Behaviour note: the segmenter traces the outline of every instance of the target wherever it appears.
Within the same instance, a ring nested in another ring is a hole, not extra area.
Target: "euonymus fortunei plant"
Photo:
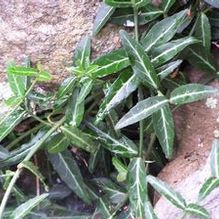
[[[148,183],[156,190],[163,195],[186,214],[190,214],[204,218],[210,217],[207,211],[197,203],[187,204],[183,197],[151,174],[157,173],[152,169],[159,169],[163,167],[166,161],[173,158],[175,133],[173,117],[173,111],[179,106],[203,99],[218,92],[217,89],[201,83],[189,83],[183,70],[182,63],[189,62],[205,72],[207,81],[218,77],[218,68],[211,53],[211,43],[218,39],[219,4],[217,0],[206,0],[186,1],[164,0],[157,7],[148,0],[105,0],[99,10],[94,22],[93,35],[97,34],[108,21],[120,25],[134,27],[134,35],[124,30],[120,30],[121,48],[103,55],[91,61],[91,37],[87,36],[83,38],[76,48],[73,58],[72,66],[68,67],[70,75],[59,87],[56,92],[49,92],[43,93],[36,89],[36,82],[47,82],[52,76],[39,65],[33,67],[30,62],[20,66],[11,63],[7,68],[8,81],[14,95],[5,102],[11,107],[9,113],[0,120],[0,152],[1,184],[4,191],[0,208],[0,218],[49,218],[53,216],[77,218],[156,218],[151,202],[151,195],[148,190]],[[211,153],[212,167],[212,177],[207,180],[200,191],[200,199],[205,198],[213,189],[219,185],[219,173],[218,143],[216,139]],[[66,200],[71,191],[91,209],[87,212],[76,212],[66,206],[58,203],[56,199]],[[36,185],[37,195],[27,194],[16,185],[27,171],[35,175],[37,181]],[[54,178],[57,174],[66,187],[56,187]],[[36,208],[43,200],[46,204]],[[24,130],[18,128],[24,126]]]

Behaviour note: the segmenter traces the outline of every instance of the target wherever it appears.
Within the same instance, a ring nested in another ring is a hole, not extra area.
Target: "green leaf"
[[[172,114],[170,109],[168,105],[166,105],[156,112],[152,114],[153,121],[153,125],[156,135],[157,136],[164,153],[166,158],[169,159],[171,159],[173,154],[173,150],[174,136],[175,135],[174,130],[174,123]]]
[[[162,0],[162,4],[161,5],[164,12],[165,13],[167,13],[169,10],[173,5],[176,1],[177,0]]]
[[[98,140],[104,143],[104,147],[114,153],[128,158],[136,156],[138,152],[137,147],[134,142],[129,139],[125,136],[121,135],[121,139],[117,139],[113,137],[107,133],[101,130],[97,127],[92,124],[87,122],[87,126],[98,135],[97,140]]]
[[[26,112],[22,110],[13,110],[6,115],[0,122],[0,142],[14,129],[16,125],[20,123],[25,117],[26,116]]]
[[[145,166],[144,162],[142,158],[133,158],[130,162],[129,166],[128,167],[128,184],[129,198],[131,206],[131,208],[134,213],[134,217],[137,218],[145,218],[144,215],[145,215],[144,210],[145,203],[148,199],[147,194],[146,173]]]
[[[198,216],[200,218],[206,219],[210,219],[210,216],[206,209],[202,207],[199,205],[192,203],[190,204],[186,207],[185,211],[191,215]]]
[[[157,178],[150,175],[148,176],[147,177],[147,181],[155,190],[166,198],[174,205],[181,209],[185,209],[186,207],[186,203],[184,199],[181,195],[181,194],[175,191],[164,182]]]
[[[172,39],[175,34],[176,34],[182,23],[186,18],[188,13],[188,10],[184,10],[180,12],[171,16],[172,17],[168,17],[157,23],[151,28],[147,34],[142,40],[142,42],[141,42],[143,46],[145,51],[147,52],[149,51],[155,46],[161,45],[167,42]]]
[[[203,47],[204,47],[206,52],[210,52],[211,44],[211,28],[209,20],[207,16],[202,12],[201,12],[197,19],[197,22],[195,28],[194,36],[198,39],[202,41]]]
[[[11,74],[7,72],[7,78],[10,85],[10,87],[13,92],[15,96],[20,96],[20,97],[24,96],[24,95],[26,91],[26,80],[27,80],[26,76],[22,76],[13,74]]]
[[[83,69],[86,69],[89,65],[91,50],[91,40],[89,36],[86,36],[82,38],[82,39],[78,44],[75,50],[73,58],[73,66],[82,66]]]
[[[123,164],[121,160],[115,157],[113,157],[112,160],[113,165],[118,172],[117,179],[118,182],[122,182],[126,180],[128,172],[128,171],[127,167]]]
[[[113,23],[130,27],[134,27],[134,16],[133,9],[131,8],[124,8],[120,9],[117,9],[110,19],[110,22]],[[148,4],[148,5],[144,7],[139,9],[138,22],[139,25],[144,25],[148,23],[153,20],[154,20],[158,17],[163,14],[163,11],[151,4]]]
[[[54,170],[56,170],[59,175],[61,178],[76,195],[84,201],[84,202],[89,204],[91,201],[85,184],[79,168],[77,164],[69,151],[66,150],[61,153],[55,154],[48,154],[48,156],[53,166]]]
[[[154,212],[153,208],[150,202],[151,201],[146,201],[145,206],[144,204],[145,218],[150,219],[157,219],[157,217]]]
[[[177,60],[172,62],[171,62],[167,64],[156,69],[157,73],[158,71],[158,76],[159,76],[161,80],[168,76],[170,74],[177,68],[179,67],[182,62],[182,60]]]
[[[132,38],[124,31],[122,30],[120,33],[123,46],[125,49],[128,55],[133,69],[135,74],[140,78],[141,78],[146,85],[151,87],[157,89],[159,85],[159,80],[157,75],[151,63],[149,58],[142,48],[142,46]]]
[[[217,73],[216,64],[212,55],[206,52],[204,47],[200,45],[196,46],[197,45],[193,45],[188,48],[187,53],[185,57],[186,60],[192,65],[197,67],[197,68],[206,72],[213,73]]]
[[[135,8],[142,7],[148,4],[149,2],[149,0],[104,0],[105,3],[111,6],[119,8],[124,8],[131,7]]]
[[[110,203],[108,202],[110,201],[103,198],[99,198],[96,205],[97,211],[100,212],[101,216],[102,216],[101,218],[113,219],[113,214],[110,212],[112,212]],[[92,218],[99,218],[94,216],[93,216]]]
[[[92,138],[90,135],[79,130],[78,128],[66,125],[60,127],[61,130],[64,134],[70,141],[73,145],[82,149],[88,152],[94,153],[95,152],[97,147]]]
[[[211,175],[215,177],[219,178],[219,139],[214,139],[212,146],[212,148],[210,156],[211,171]]]
[[[205,98],[210,95],[215,93],[219,91],[216,88],[199,84],[186,84],[188,85],[183,85],[177,88],[171,92],[170,97],[170,103],[177,105],[180,105],[197,101]]]
[[[199,192],[199,200],[201,200],[207,197],[213,190],[219,186],[219,179],[214,177],[211,177],[207,179],[202,186]]]
[[[140,81],[137,77],[136,75],[131,76],[131,72],[127,71],[124,70],[109,88],[103,101],[101,104],[98,112],[96,118],[97,121],[103,120],[110,110],[115,107],[128,97],[133,91],[135,91],[140,83]]]
[[[57,98],[61,98],[65,96],[66,95],[70,94],[73,91],[74,87],[75,83],[76,85],[77,78],[73,76],[71,77],[70,77],[64,80],[62,84],[60,86],[56,95],[57,95]]]
[[[46,141],[46,146],[48,150],[49,153],[58,153],[64,151],[70,144],[70,140],[67,138],[61,133],[57,133],[57,134],[51,136],[51,137],[47,143]]]
[[[218,0],[204,0],[205,2],[212,6],[216,8],[219,8],[219,4]]]
[[[93,34],[94,36],[99,33],[99,32],[102,28],[107,22],[113,13],[114,13],[115,9],[114,7],[109,6],[104,3],[102,3],[101,6],[98,11],[96,17],[94,21],[93,28]]]
[[[80,82],[81,84],[80,88],[81,89],[77,88],[73,91],[72,96],[69,102],[66,113],[66,122],[73,126],[74,126],[78,127],[81,123],[83,119],[84,115],[84,110],[85,104],[84,102],[87,96],[90,92],[93,86],[93,82],[91,79],[87,78],[82,78]]]
[[[13,65],[9,65],[11,66],[8,66],[6,70],[8,74],[13,74],[23,76],[31,76],[35,77],[38,76],[39,72],[37,69],[29,67],[19,66]]]
[[[192,37],[186,37],[176,40],[174,40],[170,42],[157,47],[156,48],[152,50],[151,55],[152,53],[152,57],[151,61],[155,67],[159,66],[163,64],[171,59],[176,56],[180,52],[188,46],[199,42],[196,38]]]
[[[155,96],[157,97],[150,97],[145,100],[139,102],[126,114],[122,117],[116,125],[115,129],[120,129],[140,121],[146,118],[154,113],[160,109],[168,103],[168,101],[166,98],[159,96]]]
[[[45,193],[39,196],[33,197],[35,198],[30,199],[24,203],[20,205],[14,210],[10,216],[10,219],[21,219],[28,215],[32,210],[34,208],[44,200],[48,197],[49,194],[47,193]]]
[[[93,174],[97,166],[99,160],[101,160],[101,152],[100,143],[97,147],[97,149],[94,153],[90,154],[88,166],[89,172]]]
[[[23,161],[17,166],[20,168],[25,168],[35,175],[42,183],[43,184],[46,191],[48,190],[48,187],[45,182],[45,178],[41,173],[39,170],[40,169],[36,166],[30,161]]]
[[[130,64],[129,59],[126,54],[126,53],[123,49],[119,49],[112,52],[106,54],[100,57],[93,62],[94,65],[98,65],[99,67],[92,75],[92,77],[97,78],[99,78],[107,76],[111,74],[116,73],[129,66]]]

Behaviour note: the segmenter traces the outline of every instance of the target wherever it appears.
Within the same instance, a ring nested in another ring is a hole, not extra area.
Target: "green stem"
[[[139,38],[139,34],[138,21],[138,9],[136,8],[132,9],[134,10],[134,22],[135,26],[134,24],[135,28],[135,38],[138,43]]]
[[[15,145],[29,135],[36,132],[37,131],[45,125],[43,124],[39,124],[39,125],[29,130],[22,135],[17,138],[5,147],[8,149],[9,150]]]
[[[21,173],[23,168],[22,165],[20,165],[22,162],[19,165],[18,163],[17,169],[8,186],[5,193],[3,198],[1,202],[0,209],[0,218],[3,218],[3,213],[6,206],[8,200],[15,184]],[[65,119],[64,116],[60,121],[56,123],[56,125],[51,128],[43,137],[40,141],[38,141],[34,147],[32,149],[26,156],[23,161],[29,161],[32,157],[46,140],[50,137],[52,133],[64,123]]]
[[[151,133],[150,141],[148,146],[147,151],[145,155],[145,157],[147,160],[150,155],[153,148],[154,143],[156,139],[156,136],[154,132],[152,135]]]

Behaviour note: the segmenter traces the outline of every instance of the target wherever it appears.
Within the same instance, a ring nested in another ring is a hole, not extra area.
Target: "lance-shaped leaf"
[[[111,109],[115,107],[128,97],[130,94],[136,90],[140,83],[140,81],[136,75],[132,75],[131,72],[127,71],[122,72],[120,75],[109,88],[103,101],[100,106],[100,108],[97,115],[97,119],[95,120],[99,121],[102,120]]]
[[[197,45],[191,45],[193,46],[189,46],[187,50],[187,55],[186,53],[185,59],[192,65],[197,67],[197,68],[206,72],[212,73],[216,73],[217,71],[216,66],[217,66],[213,57],[211,54],[207,53],[206,52],[204,47],[200,45],[196,46]]]
[[[122,117],[116,125],[115,129],[120,129],[129,125],[133,124],[142,120],[153,114],[153,113],[157,111],[167,104],[168,102],[169,101],[165,98],[161,96],[158,96],[154,97],[150,97],[145,100],[139,102],[126,114]]]
[[[203,47],[204,47],[206,52],[210,52],[211,42],[211,28],[209,20],[207,16],[202,12],[201,12],[197,19],[197,22],[195,28],[194,36],[198,39],[202,41]]]
[[[176,1],[177,0],[163,0],[162,3],[162,5],[161,5],[164,12],[165,13],[167,13],[172,6]]]
[[[171,16],[172,17],[168,17],[157,23],[153,26],[142,40],[142,42],[141,42],[146,52],[150,51],[155,45],[160,45],[165,43],[172,39],[173,37],[177,32],[177,31],[186,17],[187,17],[188,11],[189,10],[184,10],[180,12]]]
[[[49,153],[58,153],[64,151],[70,144],[70,140],[64,135],[62,134],[64,133],[58,133],[56,134],[51,136],[47,143],[46,142],[46,146],[47,148]]]
[[[172,62],[171,62],[167,64],[156,69],[157,73],[158,71],[158,76],[159,76],[161,80],[168,76],[170,74],[177,68],[179,67],[182,62],[182,60],[177,60]]]
[[[91,40],[89,36],[87,36],[83,38],[82,39],[78,44],[75,50],[75,52],[73,58],[73,66],[76,66],[81,65],[85,70],[88,67],[89,63],[90,56],[91,50]]]
[[[169,105],[166,105],[152,115],[153,121],[153,125],[156,135],[157,136],[160,143],[163,151],[167,159],[171,159],[173,154],[173,150],[174,134],[174,125],[173,118]]]
[[[103,178],[103,177],[101,178],[97,178],[93,179],[105,194],[110,201],[111,203],[116,204],[120,204],[125,202],[128,197],[128,196],[124,190],[119,186],[113,182],[109,179],[107,178]]]
[[[93,28],[93,35],[95,35],[99,33],[99,32],[102,28],[107,22],[111,16],[114,12],[115,11],[115,7],[110,6],[105,4],[106,3],[102,3],[101,6],[98,11],[96,17],[94,21]]]
[[[149,2],[149,0],[133,0],[135,1],[131,0],[104,0],[106,4],[107,4],[114,7],[121,8],[133,7],[134,8],[142,7],[148,4]]]
[[[113,215],[111,205],[107,199],[103,197],[104,198],[99,198],[96,205],[96,209],[95,211],[96,213],[96,211],[100,213],[102,217],[99,217],[101,216],[97,214],[98,216],[95,215],[95,213],[94,214],[92,218],[98,218],[98,217],[102,218],[113,219]]]
[[[61,130],[64,134],[70,141],[73,145],[80,148],[85,150],[86,151],[93,153],[96,151],[96,147],[97,147],[93,140],[93,139],[90,135],[79,130],[78,128],[70,126],[65,125],[65,126],[60,127]]]
[[[97,78],[95,77],[99,78],[104,77],[111,74],[116,73],[130,65],[129,59],[126,54],[126,53],[123,49],[119,49],[112,52],[106,54],[100,57],[93,62],[94,65],[98,65],[99,67],[92,75],[92,77]]]
[[[70,94],[73,90],[75,83],[76,85],[77,78],[73,76],[71,77],[70,77],[64,80],[62,84],[60,86],[57,93],[57,98],[61,98],[65,96],[66,95]]]
[[[159,80],[154,68],[151,63],[149,58],[145,52],[144,51],[141,45],[132,38],[124,31],[122,30],[120,33],[123,46],[125,49],[128,55],[133,69],[135,74],[140,78],[141,78],[146,85],[151,87],[157,89],[159,85]]]
[[[44,193],[44,194],[37,196],[31,199],[30,199],[24,203],[20,205],[15,209],[13,211],[10,216],[10,219],[21,219],[28,215],[32,210],[33,209],[39,204],[47,198],[49,194],[48,193]]]
[[[210,156],[211,171],[211,175],[215,177],[219,178],[219,139],[215,139],[213,142],[212,148]]]
[[[25,95],[26,90],[26,86],[27,78],[26,76],[22,76],[8,73],[7,76],[8,81],[10,85],[10,87],[13,92],[15,96],[17,96],[21,97]]]
[[[198,218],[209,219],[210,217],[210,216],[206,209],[202,207],[199,205],[192,203],[188,205],[185,210],[188,214],[196,216],[200,217]]]
[[[76,195],[84,201],[84,202],[89,203],[91,202],[90,198],[88,194],[87,188],[84,182],[79,168],[77,164],[69,151],[66,150],[61,153],[55,154],[48,154],[49,159],[51,162],[53,166],[54,170],[56,170],[60,177]]]
[[[159,193],[169,200],[171,203],[179,208],[184,209],[186,208],[186,203],[184,199],[181,195],[181,194],[175,191],[164,182],[157,178],[150,175],[148,176],[147,177],[147,182]]]
[[[97,127],[95,126],[91,123],[88,122],[86,123],[89,128],[97,134],[97,139],[105,144],[103,146],[107,149],[116,154],[121,155],[128,158],[136,156],[138,152],[137,147],[134,142],[129,139],[125,136],[122,135],[120,139],[117,139],[113,137],[107,133],[101,130]]]
[[[171,59],[176,56],[180,52],[188,46],[192,44],[200,42],[195,38],[193,37],[185,37],[180,39],[171,41],[171,42],[159,46],[153,50],[152,50],[151,54],[152,58],[151,61],[155,67],[159,66],[163,64]]]
[[[204,0],[205,2],[212,6],[216,8],[219,8],[219,1],[217,0]]]
[[[38,76],[39,72],[37,69],[29,67],[19,66],[13,65],[9,65],[6,70],[8,74],[13,74],[23,76]]]
[[[133,9],[131,8],[126,8],[128,9],[121,8],[123,9],[117,9],[110,19],[110,22],[113,23],[130,27],[130,26],[134,27],[134,16]],[[139,9],[138,22],[139,25],[144,25],[149,22],[156,19],[158,17],[163,14],[163,11],[157,7],[151,4],[146,5],[148,6]]]
[[[146,201],[145,206],[144,204],[145,218],[150,219],[157,219],[157,217],[154,212],[153,208],[150,202],[151,201]]]
[[[210,95],[218,92],[218,90],[217,89],[213,87],[207,86],[200,84],[186,84],[188,85],[183,85],[175,89],[171,92],[170,99],[170,103],[177,105],[180,105],[197,101],[205,98]]]
[[[18,124],[25,118],[26,112],[22,110],[13,110],[7,114],[2,120],[1,118],[0,125],[0,142],[14,129],[17,124]]]
[[[76,88],[73,92],[72,96],[69,102],[66,113],[66,120],[70,125],[78,127],[83,119],[84,113],[84,102],[87,96],[90,92],[93,86],[93,81],[88,78],[82,78],[80,82],[81,84],[80,89],[78,88]]]
[[[211,177],[207,179],[202,186],[199,192],[199,200],[201,200],[208,196],[215,188],[219,187],[219,179],[214,177]]]
[[[135,218],[145,218],[144,215],[145,215],[144,210],[145,203],[148,199],[147,194],[146,173],[144,162],[141,158],[133,158],[130,162],[129,166],[128,167],[128,186],[129,198],[132,210],[134,213]]]

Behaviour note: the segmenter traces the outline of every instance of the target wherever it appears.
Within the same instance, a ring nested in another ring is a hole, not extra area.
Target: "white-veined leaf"
[[[171,16],[172,17],[168,17],[157,23],[153,26],[142,40],[141,42],[146,52],[150,51],[155,45],[160,45],[165,43],[172,39],[173,37],[177,32],[182,23],[186,18],[188,13],[188,10],[184,10],[180,12]]]
[[[91,200],[88,193],[87,188],[85,184],[79,168],[77,164],[69,151],[66,150],[61,153],[53,154],[48,154],[48,156],[53,166],[54,170],[58,173],[60,177],[76,195],[81,198],[84,202],[89,203],[91,202]]]
[[[184,49],[188,46],[192,44],[194,44],[200,42],[200,41],[193,37],[183,37],[185,38],[178,39],[159,46],[152,50],[151,53],[152,58],[151,61],[155,67],[159,66],[163,64],[171,59],[181,52]]]
[[[142,46],[127,34],[125,31],[121,30],[120,33],[121,38],[123,47],[124,47],[128,55],[133,69],[135,74],[140,78],[141,78],[142,82],[151,87],[157,89],[159,85],[159,80],[157,75],[152,64],[151,63],[149,58],[142,48]]]
[[[206,209],[202,207],[199,205],[192,203],[190,204],[186,207],[185,211],[191,215],[198,216],[200,218],[206,219],[210,219],[210,216]]]
[[[177,60],[172,62],[171,62],[167,64],[156,69],[157,73],[158,71],[158,76],[159,76],[161,80],[168,76],[170,74],[177,68],[179,67],[182,62],[182,60]]]
[[[88,152],[94,153],[96,150],[97,146],[94,142],[92,137],[88,134],[83,132],[79,129],[75,127],[66,125],[65,126],[61,126],[60,128],[63,133],[70,141],[73,145],[82,149]]]
[[[97,65],[100,67],[92,74],[92,77],[97,78],[105,77],[106,76],[111,74],[116,73],[130,65],[129,58],[128,58],[124,49],[120,49],[113,51],[102,56],[95,60],[94,61],[92,64]]]
[[[18,206],[12,213],[10,217],[10,219],[21,219],[28,215],[31,211],[34,208],[40,203],[47,198],[49,194],[48,193],[44,193],[46,194],[43,194],[39,196],[33,197],[35,198],[30,199],[24,203]]]
[[[135,1],[131,0],[104,0],[106,4],[107,4],[114,7],[119,8],[125,8],[130,7],[137,8],[142,7],[148,4],[149,2],[149,0],[133,0]]]
[[[168,185],[164,182],[159,179],[154,177],[150,175],[148,176],[147,177],[147,182],[159,193],[169,200],[171,203],[179,208],[184,209],[186,208],[186,203],[184,199],[181,195],[181,194],[175,191]]]
[[[153,122],[153,126],[157,137],[161,145],[163,151],[167,159],[171,159],[173,154],[173,145],[175,133],[174,132],[174,123],[173,118],[169,105],[166,105],[156,112],[152,114]]]
[[[167,13],[172,6],[176,1],[177,0],[162,0],[162,8],[165,14],[166,13]]]
[[[97,134],[97,139],[105,144],[103,146],[107,149],[116,154],[121,155],[125,157],[132,157],[136,156],[138,152],[137,147],[134,142],[129,139],[124,135],[123,136],[122,134],[120,139],[117,139],[111,136],[107,133],[101,130],[97,127],[95,126],[91,123],[88,122],[86,123],[89,128]]]
[[[217,89],[213,87],[207,86],[200,84],[186,84],[188,85],[183,85],[177,88],[171,92],[170,99],[170,103],[177,105],[179,105],[194,102],[205,98],[210,95],[215,93],[219,91]]]
[[[93,35],[95,35],[99,33],[99,32],[102,28],[107,22],[111,16],[114,12],[115,11],[115,7],[109,6],[104,3],[102,3],[97,13],[96,17],[94,21],[93,28]]]
[[[211,174],[213,176],[219,178],[219,139],[214,139],[212,146],[212,148],[210,156]]]
[[[199,192],[199,200],[202,200],[203,199],[212,192],[215,188],[219,186],[219,179],[214,177],[211,177],[207,179],[202,186]]]
[[[133,124],[142,120],[153,114],[153,113],[157,111],[167,104],[168,102],[169,101],[165,98],[160,96],[155,96],[157,97],[150,97],[145,100],[139,102],[126,114],[122,117],[116,125],[115,129],[120,129],[129,125]]]
[[[144,210],[145,204],[148,199],[146,179],[146,173],[144,161],[140,158],[132,158],[130,162],[128,168],[128,187],[129,197],[131,208],[134,213],[135,218],[145,218],[145,214]]]
[[[145,214],[145,218],[150,219],[157,219],[157,218],[156,214],[155,214],[152,206],[150,202],[151,201],[146,201],[144,206]]]

